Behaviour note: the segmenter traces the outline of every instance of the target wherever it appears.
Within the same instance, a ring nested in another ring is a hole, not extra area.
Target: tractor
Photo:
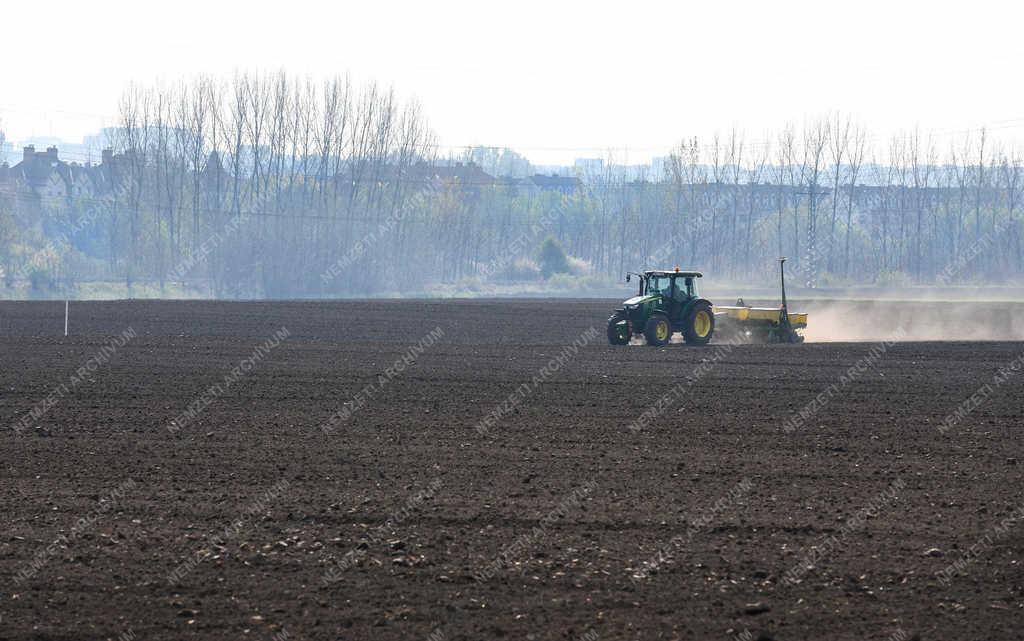
[[[648,345],[662,346],[668,343],[673,333],[681,332],[687,344],[704,345],[710,341],[714,332],[715,318],[711,302],[699,296],[697,281],[703,275],[698,272],[676,270],[654,270],[637,273],[631,272],[626,274],[626,282],[630,282],[632,276],[638,276],[639,288],[638,295],[623,302],[622,308],[615,311],[608,320],[607,333],[609,342],[613,345],[626,345],[634,335],[643,335]]]
[[[735,306],[716,306],[699,295],[696,281],[702,277],[701,272],[674,270],[652,270],[641,273],[630,272],[626,274],[626,283],[630,282],[632,275],[639,278],[639,294],[627,300],[608,318],[607,337],[611,345],[627,345],[632,337],[642,335],[649,346],[665,346],[675,332],[680,332],[688,345],[707,345],[717,330],[720,336],[748,342],[779,343],[802,343],[804,337],[798,332],[807,326],[807,313],[790,313],[786,299],[784,269],[785,258],[780,258],[780,277],[783,303],[778,307],[750,307],[739,298]]]

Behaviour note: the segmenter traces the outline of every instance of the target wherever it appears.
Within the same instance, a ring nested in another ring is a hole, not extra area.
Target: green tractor
[[[711,340],[715,327],[715,317],[711,302],[699,296],[696,280],[702,277],[702,273],[680,271],[677,267],[674,271],[654,270],[637,273],[627,273],[625,281],[630,282],[632,276],[637,276],[639,281],[638,295],[625,301],[622,308],[616,310],[608,320],[607,331],[608,340],[613,345],[626,345],[634,335],[643,335],[648,345],[662,346],[668,343],[673,333],[680,332],[687,344],[704,345]]]

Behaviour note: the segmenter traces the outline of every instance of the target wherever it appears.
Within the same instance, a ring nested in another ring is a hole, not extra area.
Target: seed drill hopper
[[[805,339],[798,331],[807,327],[807,314],[789,312],[786,295],[784,269],[785,258],[780,258],[781,307],[776,308],[747,306],[741,297],[734,306],[714,306],[715,315],[722,338],[746,338],[752,342],[769,343],[802,343]]]

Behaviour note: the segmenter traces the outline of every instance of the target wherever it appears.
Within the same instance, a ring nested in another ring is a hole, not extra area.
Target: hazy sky
[[[1024,135],[1024,39],[1020,34],[1024,10],[1015,2],[872,2],[715,2],[451,2],[329,2],[281,1],[56,2],[11,2],[0,9],[6,62],[0,67],[0,116],[11,140],[45,134],[75,140],[112,120],[120,90],[130,81],[172,81],[205,71],[229,76],[235,69],[286,70],[315,77],[350,72],[354,80],[375,79],[419,100],[442,143],[449,145],[487,144],[515,147],[537,162],[569,160],[615,148],[618,160],[641,161],[664,151],[683,136],[704,136],[736,126],[760,141],[767,130],[836,110],[854,115],[878,137],[916,126],[940,136],[985,124],[1005,140]]]

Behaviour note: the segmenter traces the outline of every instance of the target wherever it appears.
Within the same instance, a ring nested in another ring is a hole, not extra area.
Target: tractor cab
[[[712,338],[714,319],[710,302],[700,298],[696,281],[703,275],[699,272],[676,270],[649,270],[642,273],[630,273],[625,277],[628,283],[633,275],[639,279],[638,295],[623,302],[623,307],[617,310],[609,320],[608,337],[611,344],[626,344],[633,335],[643,335],[648,344],[659,346],[668,343],[673,332],[681,332],[687,343],[705,344]]]
[[[698,297],[697,279],[702,277],[702,273],[696,272],[668,271],[647,271],[640,275],[640,290],[639,295],[643,296],[647,293],[654,295],[658,295],[682,302],[689,299]],[[630,278],[627,273],[627,283]]]

